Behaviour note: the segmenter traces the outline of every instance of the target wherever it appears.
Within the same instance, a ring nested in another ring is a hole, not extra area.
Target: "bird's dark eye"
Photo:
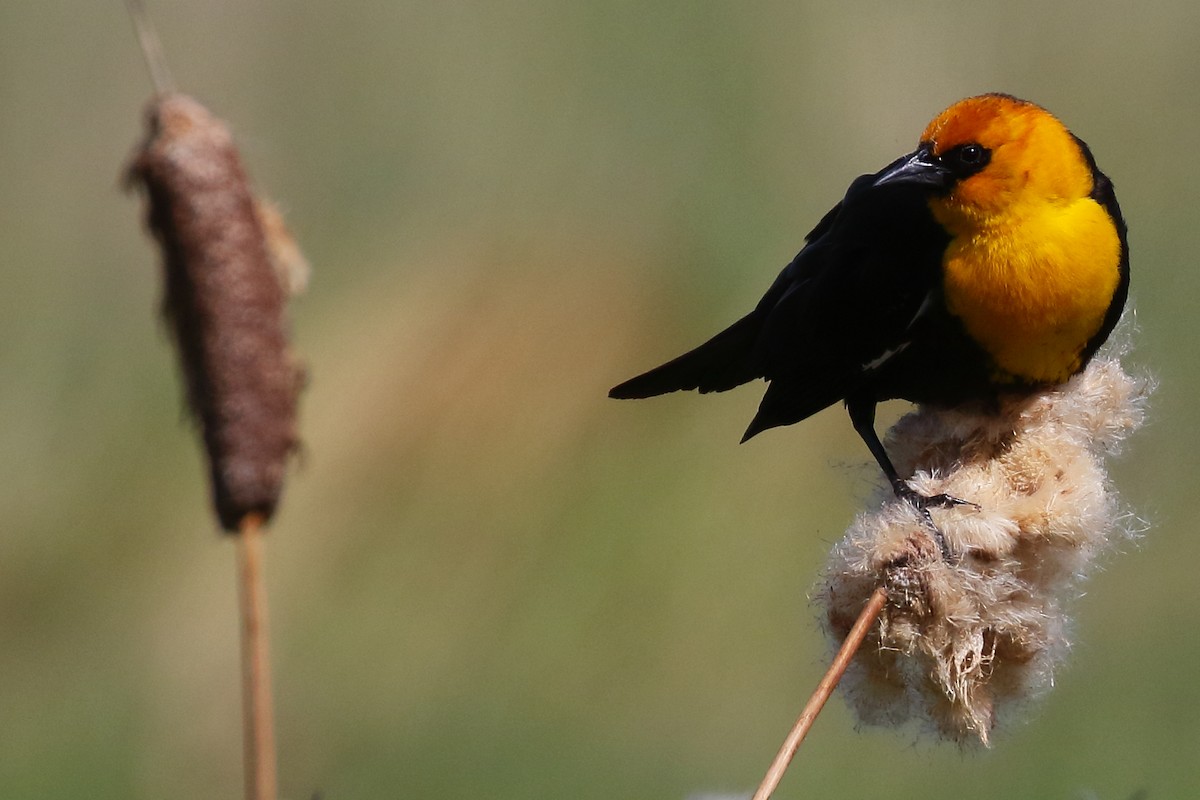
[[[970,143],[956,147],[944,155],[943,161],[955,174],[961,180],[982,170],[989,163],[991,153],[988,149],[977,143]]]

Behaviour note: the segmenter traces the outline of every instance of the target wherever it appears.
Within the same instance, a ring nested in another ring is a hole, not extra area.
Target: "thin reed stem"
[[[164,56],[159,38],[140,0],[126,0],[126,7],[132,22],[156,92],[160,96],[172,93],[174,89],[173,81]]]
[[[885,604],[887,597],[885,589],[880,587],[873,592],[846,638],[825,675],[810,698],[771,764],[752,800],[768,800],[777,787],[799,747],[828,699],[831,695]]]
[[[262,517],[256,514],[249,514],[243,520],[237,536],[241,627],[244,757],[244,793],[246,800],[275,800],[277,782],[270,664],[269,659],[267,606],[262,564]]]

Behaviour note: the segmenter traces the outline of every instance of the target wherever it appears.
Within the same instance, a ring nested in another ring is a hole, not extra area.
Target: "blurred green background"
[[[928,118],[961,96],[999,89],[1043,103],[1088,141],[1115,184],[1130,225],[1137,315],[1133,360],[1161,380],[1150,422],[1113,468],[1126,503],[1152,524],[1140,543],[1107,560],[1076,605],[1075,647],[1055,689],[980,754],[925,741],[909,730],[857,730],[839,698],[828,706],[778,797],[1177,798],[1200,796],[1197,479],[1196,253],[1200,250],[1200,6],[1192,1],[1125,3],[658,2],[262,2],[151,3],[177,83],[231,122],[257,184],[281,203],[315,270],[310,292],[292,307],[296,340],[313,376],[303,404],[303,451],[268,547],[283,798],[671,798],[751,791],[829,658],[808,596],[829,548],[869,495],[877,474],[840,408],[737,447],[760,391],[622,404],[605,399],[607,387],[696,343],[748,309],[851,179],[911,149]],[[157,316],[158,255],[143,232],[141,200],[120,191],[119,173],[140,133],[149,82],[120,2],[44,2],[0,6],[0,509],[0,798],[203,798],[239,796],[241,776],[233,546],[214,532],[196,439],[183,418],[175,363]]]

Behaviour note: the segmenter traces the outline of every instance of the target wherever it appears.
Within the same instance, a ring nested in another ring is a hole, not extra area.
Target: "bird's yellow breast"
[[[1070,202],[1047,202],[1006,217],[1005,222],[960,232],[952,241],[943,258],[944,290],[948,311],[960,318],[967,332],[995,360],[998,380],[1060,384],[1081,368],[1081,351],[1099,330],[1119,284],[1120,240],[1111,218],[1099,204],[1087,197]]]

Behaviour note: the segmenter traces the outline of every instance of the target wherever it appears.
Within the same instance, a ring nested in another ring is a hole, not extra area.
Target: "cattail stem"
[[[140,0],[126,0],[126,7],[135,28],[135,32],[157,94],[161,96],[174,92],[174,85],[156,32],[148,17]]]
[[[873,592],[823,678],[810,698],[771,764],[752,800],[768,800],[777,787],[799,747],[851,662],[853,657],[885,605],[887,598],[886,590],[880,586]]]
[[[267,607],[262,565],[262,517],[257,514],[249,514],[243,519],[237,536],[242,657],[245,800],[276,800],[276,766],[270,664],[269,660]]]

